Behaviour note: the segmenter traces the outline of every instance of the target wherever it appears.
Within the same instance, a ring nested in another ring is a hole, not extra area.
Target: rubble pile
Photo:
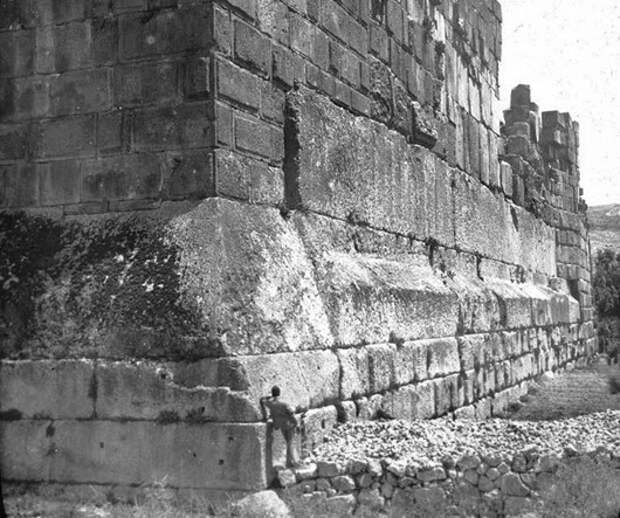
[[[424,465],[443,460],[447,457],[457,458],[469,452],[508,458],[525,449],[535,448],[548,454],[562,455],[565,451],[588,452],[604,447],[613,451],[620,450],[620,411],[608,411],[566,419],[550,421],[513,421],[501,419],[491,419],[483,421],[440,419],[435,420],[350,422],[334,429],[333,433],[312,453],[313,460],[344,462],[354,459],[359,460],[367,458],[399,460],[409,465]]]
[[[350,422],[337,427],[322,445],[318,445],[299,468],[279,470],[278,477],[281,485],[308,508],[320,509],[324,516],[341,516],[362,509],[371,513],[386,513],[390,516],[460,516],[464,515],[515,516],[536,508],[541,493],[555,486],[559,468],[585,462],[603,478],[620,470],[620,411],[609,411],[554,421],[534,422],[493,419],[484,421],[462,420]]]

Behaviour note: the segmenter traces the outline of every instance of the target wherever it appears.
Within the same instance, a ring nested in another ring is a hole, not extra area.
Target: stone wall
[[[276,383],[301,415],[304,448],[311,448],[338,422],[354,417],[428,418],[448,414],[484,418],[522,395],[530,378],[586,356],[596,348],[592,325],[587,231],[579,208],[576,130],[565,115],[543,117],[539,139],[537,112],[524,87],[517,88],[501,132],[497,82],[501,43],[501,11],[497,1],[254,1],[209,2],[128,0],[103,2],[2,2],[0,80],[4,100],[0,130],[0,240],[2,383],[2,474],[9,481],[138,485],[166,478],[174,486],[245,490],[267,486],[282,452],[259,413],[258,400]]]
[[[578,452],[571,448],[562,455],[542,452],[535,445],[513,455],[468,453],[456,458],[446,454],[442,462],[424,466],[390,459],[353,460],[344,465],[333,462],[320,462],[307,465],[281,478],[288,488],[286,494],[293,506],[320,510],[321,516],[346,516],[358,509],[357,513],[370,515],[384,513],[394,517],[405,517],[414,515],[439,517],[453,515],[521,516],[526,513],[539,511],[545,504],[541,500],[541,494],[549,496],[557,486],[563,484],[565,491],[575,490],[565,472],[571,470],[580,473],[586,472],[600,484],[608,481],[610,490],[615,487],[614,474],[620,464],[620,456],[602,447],[590,453]],[[586,500],[590,494],[580,494],[575,500],[585,506],[578,498]],[[569,508],[571,501],[554,502]],[[569,495],[558,492],[566,501]],[[546,510],[552,509],[548,502]]]

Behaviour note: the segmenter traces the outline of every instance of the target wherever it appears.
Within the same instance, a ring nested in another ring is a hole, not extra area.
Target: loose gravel
[[[467,454],[474,453],[485,456],[505,459],[512,458],[515,454],[535,447],[540,453],[560,455],[564,454],[592,452],[601,447],[613,452],[620,452],[620,411],[608,411],[552,421],[514,421],[496,418],[483,421],[441,419],[428,421],[378,421],[346,423],[334,429],[326,441],[315,449],[311,456],[311,460],[334,462],[345,464],[353,460],[390,459],[410,465],[431,465],[445,461],[447,456],[457,459]]]

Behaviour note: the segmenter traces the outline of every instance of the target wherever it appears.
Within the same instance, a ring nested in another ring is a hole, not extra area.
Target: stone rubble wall
[[[352,460],[346,465],[322,461],[293,470],[280,471],[280,480],[287,489],[285,493],[294,504],[321,510],[323,516],[347,516],[360,507],[367,513],[385,513],[392,517],[404,517],[413,515],[434,516],[466,515],[516,516],[535,511],[540,503],[540,494],[557,484],[557,472],[561,467],[587,465],[593,473],[616,469],[620,466],[619,452],[611,452],[603,448],[591,453],[579,453],[573,450],[563,455],[541,453],[535,446],[513,455],[479,455],[471,452],[459,458],[448,456],[441,462],[429,466],[412,465],[388,459],[363,461]]]
[[[338,421],[386,415],[411,419],[447,415],[485,417],[501,411],[525,392],[527,379],[588,357],[597,347],[592,325],[587,228],[575,205],[545,195],[547,162],[568,175],[576,163],[576,148],[564,142],[560,126],[557,148],[542,149],[546,162],[527,155],[520,174],[517,149],[501,135],[497,81],[501,44],[501,11],[497,1],[317,1],[299,2],[240,0],[221,2],[119,0],[108,2],[6,2],[0,9],[0,40],[9,51],[0,61],[0,88],[4,91],[0,129],[0,264],[3,287],[0,293],[2,475],[9,481],[146,485],[167,476],[172,486],[249,490],[267,486],[283,451],[261,419],[257,400],[276,383],[301,417],[304,449],[318,443]]]

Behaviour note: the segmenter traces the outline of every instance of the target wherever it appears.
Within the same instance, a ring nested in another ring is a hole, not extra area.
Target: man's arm
[[[300,427],[296,417],[293,409],[292,406],[291,406],[287,404],[286,407],[287,415],[289,422],[296,428]]]

